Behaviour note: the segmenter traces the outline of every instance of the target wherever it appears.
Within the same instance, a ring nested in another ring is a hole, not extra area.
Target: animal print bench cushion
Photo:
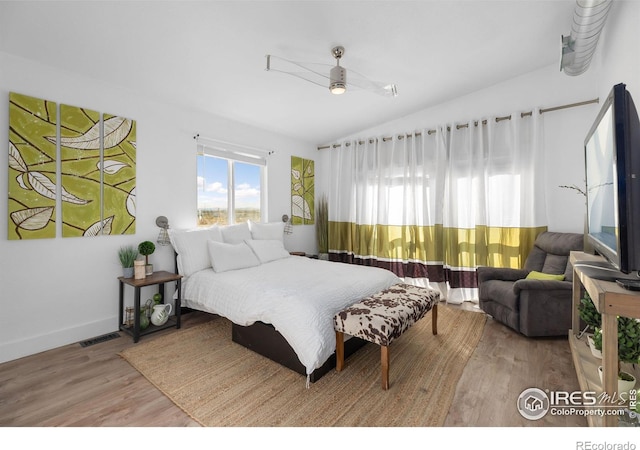
[[[440,292],[431,289],[400,283],[367,298],[341,311],[334,316],[334,326],[335,330],[384,346],[388,345],[421,318],[439,302]]]

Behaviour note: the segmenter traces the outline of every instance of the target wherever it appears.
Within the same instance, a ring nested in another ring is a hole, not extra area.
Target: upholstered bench
[[[336,333],[336,370],[341,371],[344,366],[344,334],[357,337],[381,346],[382,388],[386,391],[389,387],[389,346],[393,340],[399,337],[428,312],[432,310],[432,334],[437,335],[437,305],[440,299],[440,292],[431,289],[407,284],[401,283],[392,286],[387,289],[366,298],[337,313],[334,317],[334,326]]]

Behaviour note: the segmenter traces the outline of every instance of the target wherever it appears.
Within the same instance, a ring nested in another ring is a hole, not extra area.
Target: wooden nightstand
[[[158,271],[142,279],[118,277],[119,283],[119,329],[133,336],[134,342],[137,343],[141,336],[168,328],[172,327],[181,328],[181,283],[182,275],[177,274],[165,271]],[[141,310],[140,299],[140,289],[145,286],[158,285],[158,292],[162,297],[163,304],[165,299],[164,292],[164,284],[168,282],[176,282],[176,288],[177,296],[174,307],[175,315],[170,317],[166,323],[160,326],[156,326],[151,324],[144,330],[140,330],[140,314]],[[124,288],[125,284],[134,287],[134,326],[128,326],[123,322],[124,314]]]

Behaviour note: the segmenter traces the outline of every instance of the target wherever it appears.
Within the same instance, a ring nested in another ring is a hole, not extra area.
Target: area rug
[[[431,312],[390,345],[390,390],[381,390],[380,346],[368,344],[347,359],[345,368],[342,372],[331,371],[306,389],[306,378],[231,341],[231,326],[228,320],[217,317],[206,323],[143,342],[123,351],[120,355],[187,414],[204,427],[413,427],[442,426],[454,397],[456,386],[466,364],[482,336],[485,320],[484,314],[441,305],[438,309],[438,335],[431,334]]]

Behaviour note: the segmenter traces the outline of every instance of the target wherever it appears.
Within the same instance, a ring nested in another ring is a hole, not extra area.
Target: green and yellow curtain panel
[[[537,115],[523,118],[515,113],[509,121],[486,120],[486,124],[461,126],[440,126],[434,131],[424,130],[409,138],[387,140],[381,139],[347,142],[331,151],[332,179],[329,206],[329,244],[331,259],[386,268],[403,278],[422,284],[442,283],[438,286],[447,293],[448,302],[477,299],[475,269],[479,266],[521,267],[537,235],[546,229],[544,189],[540,177],[543,151],[541,147],[542,119]]]

